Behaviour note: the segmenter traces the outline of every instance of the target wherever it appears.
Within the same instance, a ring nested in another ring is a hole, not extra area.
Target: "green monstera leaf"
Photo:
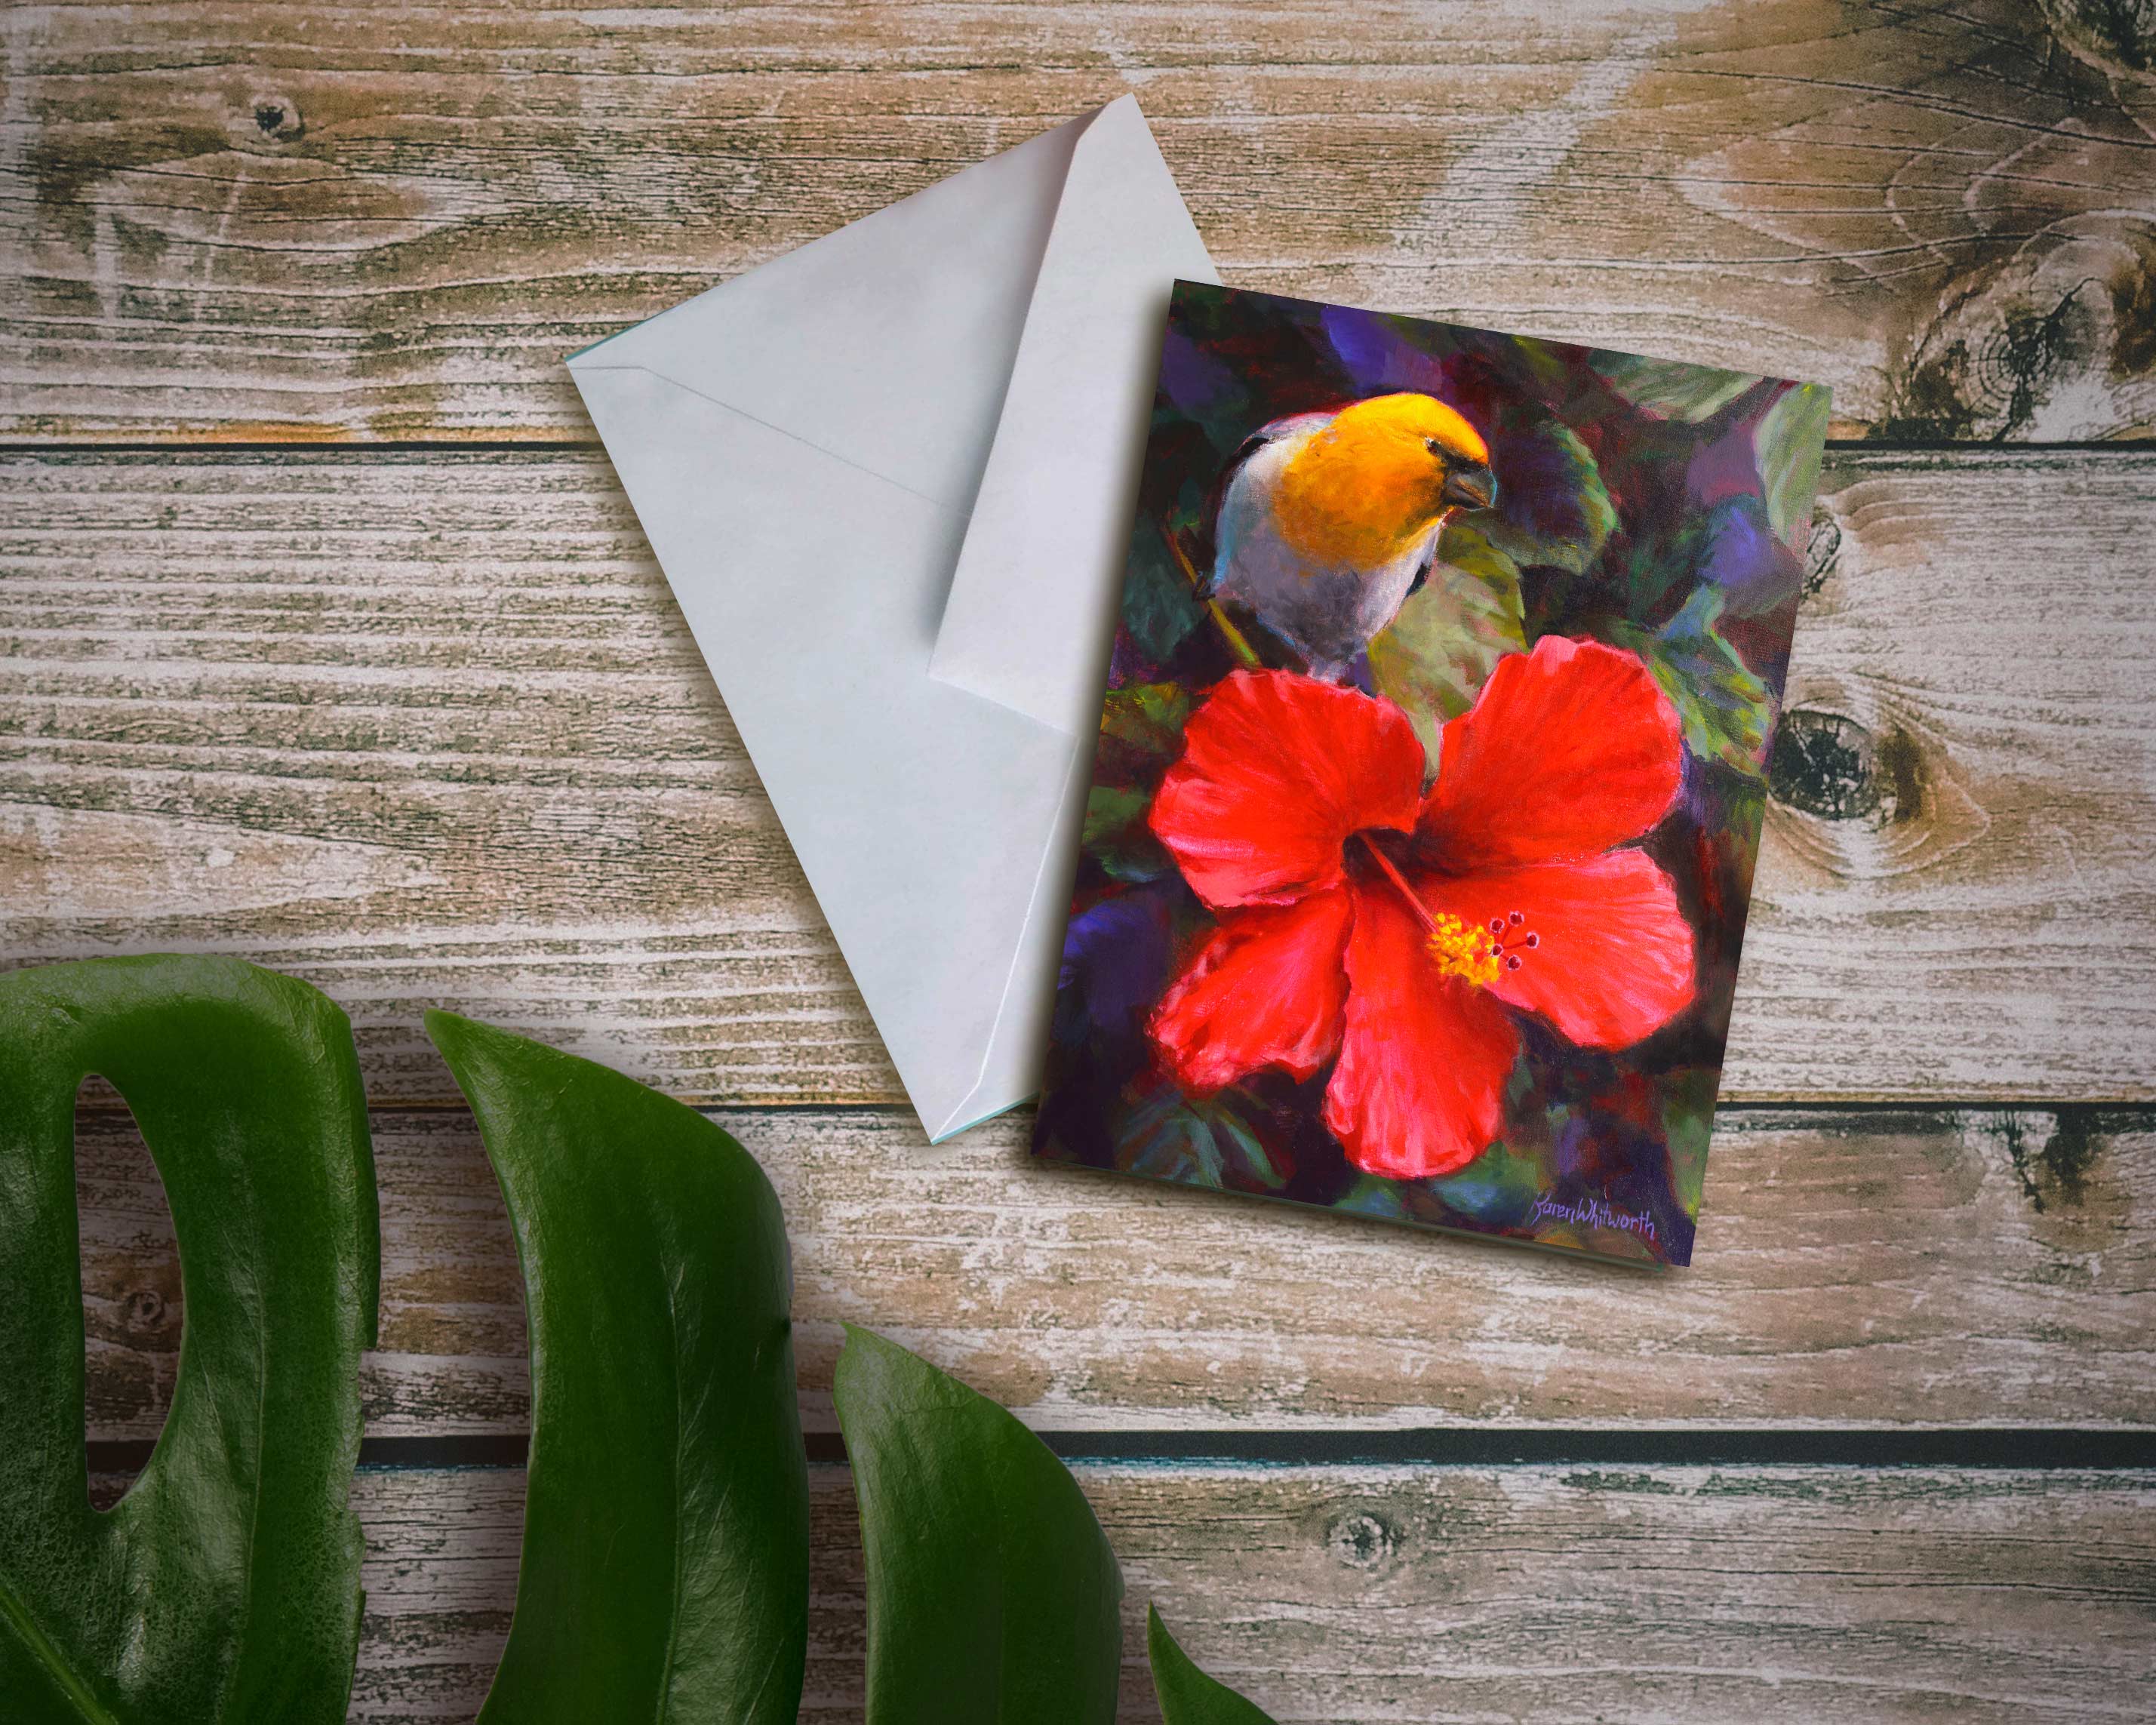
[[[1203,1671],[1183,1651],[1167,1629],[1157,1609],[1149,1607],[1147,1629],[1149,1661],[1164,1725],[1276,1725],[1269,1714]]]
[[[227,958],[151,956],[47,966],[0,976],[0,1713],[13,1725],[332,1725],[346,1717],[360,1623],[362,1539],[347,1496],[361,1433],[357,1366],[374,1336],[378,1281],[377,1212],[365,1101],[346,1018],[306,985]],[[107,1512],[90,1507],[85,1442],[83,1324],[72,1143],[77,1090],[89,1074],[103,1074],[131,1106],[167,1192],[182,1257],[185,1332],[168,1417],[153,1454],[125,1497]]]
[[[867,1725],[1109,1725],[1115,1717],[1121,1661],[1121,1573],[1104,1534],[1069,1470],[1012,1414],[891,1343],[850,1325],[834,1378],[834,1394],[859,1500],[868,1577]]]
[[[760,1167],[726,1132],[696,1112],[607,1068],[449,1014],[431,1012],[426,1026],[472,1105],[510,1212],[524,1275],[531,1338],[533,1409],[523,1553],[510,1640],[480,1718],[483,1725],[573,1725],[620,1718],[721,1720],[727,1725],[783,1725],[795,1718],[805,1661],[808,1507],[790,1329],[790,1275],[781,1209]]]
[[[1470,708],[1501,656],[1527,648],[1520,575],[1516,562],[1474,526],[1449,526],[1440,542],[1438,559],[1423,588],[1407,599],[1392,624],[1369,644],[1368,660],[1374,688],[1405,711],[1431,764],[1436,762],[1442,725]]]

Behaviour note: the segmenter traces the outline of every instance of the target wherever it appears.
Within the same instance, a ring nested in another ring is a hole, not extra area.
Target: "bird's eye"
[[[1425,444],[1428,452],[1434,455],[1441,455],[1440,445],[1435,438],[1425,439]]]

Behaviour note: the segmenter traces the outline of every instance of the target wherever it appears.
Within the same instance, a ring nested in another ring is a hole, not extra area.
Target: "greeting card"
[[[1041,1158],[1654,1264],[1689,1261],[1764,803],[1766,762],[1802,581],[1829,403],[1820,386],[1183,282],[1168,317],[1065,947],[1034,1150]]]

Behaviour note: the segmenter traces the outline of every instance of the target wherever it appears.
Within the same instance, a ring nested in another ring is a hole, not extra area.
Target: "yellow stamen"
[[[1502,957],[1487,930],[1479,925],[1471,925],[1446,912],[1432,912],[1426,947],[1442,973],[1458,976],[1476,987],[1488,988],[1495,984],[1502,973]]]

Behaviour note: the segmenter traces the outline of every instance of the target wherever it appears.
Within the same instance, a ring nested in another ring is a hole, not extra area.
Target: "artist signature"
[[[1616,1210],[1599,1198],[1591,1198],[1582,1203],[1564,1205],[1548,1197],[1538,1198],[1531,1220],[1548,1218],[1583,1226],[1614,1228],[1641,1235],[1651,1242],[1658,1238],[1652,1217]]]

